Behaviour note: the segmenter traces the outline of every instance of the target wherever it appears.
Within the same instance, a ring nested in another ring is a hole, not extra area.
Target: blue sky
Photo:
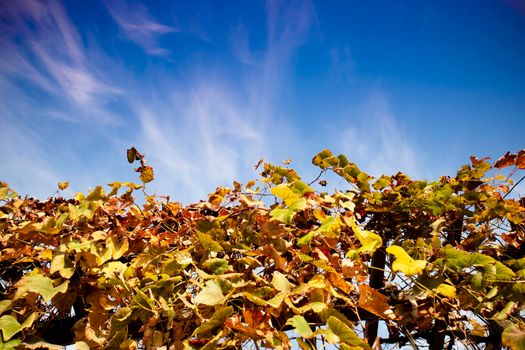
[[[56,190],[58,181],[70,180],[71,193],[117,180],[137,180],[125,157],[125,150],[133,145],[143,152],[157,173],[151,189],[179,200],[196,201],[220,185],[228,185],[233,179],[247,180],[257,176],[252,167],[261,158],[275,163],[291,157],[293,164],[306,178],[314,178],[316,171],[309,163],[313,155],[325,147],[344,154],[374,175],[404,171],[415,177],[430,178],[452,173],[472,155],[496,157],[525,147],[525,0],[432,1],[182,1],[48,1],[27,0],[0,2],[0,178],[20,192],[47,198]]]

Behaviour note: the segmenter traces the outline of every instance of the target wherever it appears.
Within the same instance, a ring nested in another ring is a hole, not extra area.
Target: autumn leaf
[[[223,303],[225,299],[225,297],[223,293],[219,283],[216,281],[208,281],[205,286],[196,296],[194,300],[195,304],[202,304],[212,306]]]
[[[57,293],[65,293],[68,287],[69,281],[66,281],[56,287],[53,286],[53,281],[49,278],[44,276],[37,273],[33,273],[25,276],[17,283],[18,288],[15,295],[15,299],[22,297],[25,294],[29,292],[33,292],[38,294],[42,296],[45,302],[49,302]]]
[[[370,346],[361,339],[357,335],[351,328],[342,321],[332,315],[327,321],[327,324],[329,328],[340,340],[349,345],[357,347],[362,349],[371,350]]]
[[[305,318],[302,316],[296,315],[287,320],[286,324],[290,325],[294,327],[294,331],[301,336],[307,338],[311,337],[314,334]]]
[[[516,154],[512,154],[508,151],[494,163],[494,167],[498,168],[502,168],[514,165],[516,158]]]
[[[274,271],[272,279],[272,284],[278,291],[285,292],[290,292],[292,287],[292,285],[288,280],[285,275],[284,275],[278,271]]]
[[[144,183],[146,183],[150,182],[154,180],[154,175],[153,168],[149,166],[144,166],[140,168],[140,177],[139,175],[140,180]]]
[[[16,318],[10,315],[5,315],[0,318],[0,330],[2,331],[3,341],[7,341],[20,331],[26,328],[31,327],[36,317],[36,313],[32,313],[21,325]]]
[[[525,350],[525,324],[512,324],[505,329],[502,334],[502,344],[508,347],[512,350]]]
[[[516,167],[519,169],[525,169],[525,149],[523,149],[518,152],[515,162]]]
[[[455,298],[456,296],[456,288],[453,286],[449,284],[441,284],[436,288],[436,292],[441,295],[450,298]]]
[[[396,259],[392,265],[393,272],[402,271],[405,275],[410,276],[417,274],[421,274],[425,268],[428,263],[424,260],[416,260],[409,256],[407,252],[401,247],[396,245],[392,245],[386,249],[387,253],[394,255]]]
[[[374,314],[379,317],[384,319],[388,318],[387,310],[392,309],[388,303],[388,298],[384,295],[369,286],[364,284],[359,284],[359,299],[358,306]]]

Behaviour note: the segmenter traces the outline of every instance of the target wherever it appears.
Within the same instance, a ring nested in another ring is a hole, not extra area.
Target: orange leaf
[[[386,311],[391,308],[388,302],[388,298],[379,292],[365,284],[360,284],[359,289],[360,293],[358,306],[363,309],[379,317],[384,319],[388,318],[387,314],[394,315]]]

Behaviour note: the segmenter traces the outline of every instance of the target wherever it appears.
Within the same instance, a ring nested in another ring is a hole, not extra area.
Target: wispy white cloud
[[[367,102],[360,108],[358,114],[347,119],[350,126],[343,131],[341,141],[345,153],[365,170],[376,176],[383,174],[392,174],[402,170],[412,176],[423,176],[415,145],[409,140],[413,139],[407,134],[405,129],[391,110],[386,96],[378,90],[374,90],[371,94]]]
[[[231,38],[233,50],[240,62],[250,64],[241,77],[229,77],[212,73],[213,67],[189,72],[186,84],[176,85],[157,81],[163,92],[153,103],[134,103],[134,110],[141,120],[141,130],[140,143],[160,166],[158,185],[164,188],[174,187],[185,188],[186,194],[204,194],[220,184],[225,185],[236,179],[248,179],[254,176],[253,165],[262,157],[270,157],[292,147],[301,147],[291,141],[296,139],[292,130],[283,119],[279,106],[279,94],[287,86],[291,55],[306,38],[315,17],[315,10],[310,3],[302,1],[281,5],[269,1],[267,8],[267,48],[261,52],[252,52],[249,45],[249,32],[247,27],[235,27]],[[152,97],[143,100],[152,101]]]
[[[14,2],[9,6],[5,6],[0,13],[0,25],[4,33],[1,37],[0,44],[7,56],[0,65],[0,74],[10,78],[16,83],[16,79],[25,80],[42,89],[54,97],[59,99],[63,96],[68,96],[72,103],[83,106],[90,105],[102,101],[104,96],[109,96],[120,93],[119,89],[111,85],[96,66],[90,63],[94,57],[85,48],[75,28],[69,19],[63,7],[57,1],[49,1],[41,2],[32,0],[21,2]]]
[[[84,190],[83,186],[122,178],[111,164],[95,168],[93,159],[109,152],[122,154],[126,147],[136,145],[143,151],[156,170],[157,178],[152,187],[186,201],[200,199],[215,186],[253,177],[253,166],[261,156],[267,158],[290,148],[294,142],[293,125],[284,120],[280,105],[280,93],[287,88],[292,54],[304,41],[315,18],[315,10],[310,3],[302,1],[283,4],[268,2],[267,47],[254,54],[246,44],[246,57],[256,57],[258,63],[230,75],[219,65],[194,66],[176,75],[177,80],[162,67],[151,66],[144,75],[138,76],[102,52],[86,45],[61,4],[53,1],[44,3],[29,0],[11,7],[0,14],[3,32],[0,36],[0,44],[8,58],[0,62],[0,106],[6,111],[0,117],[0,123],[4,131],[2,140],[14,146],[9,152],[0,154],[0,172],[29,192],[31,188],[24,179],[39,179],[42,192],[47,194],[56,188],[56,182],[77,177],[77,189]],[[107,6],[126,36],[152,55],[166,54],[158,43],[159,36],[176,29],[158,23],[142,6],[121,8],[127,3],[107,2]],[[79,126],[70,129],[87,134],[77,138],[73,135],[59,135],[63,130],[57,130],[56,139],[46,139],[40,128],[74,120]],[[111,133],[107,127],[108,123],[82,131],[84,125],[93,125],[102,121],[111,121]],[[58,140],[64,137],[71,141],[66,150]],[[37,173],[28,171],[32,164],[38,167]],[[41,93],[33,94],[31,89],[38,89]]]
[[[30,0],[21,2],[13,2],[0,8],[0,49],[4,53],[0,65],[0,126],[3,149],[0,155],[0,175],[23,192],[41,196],[51,195],[56,188],[56,183],[63,180],[66,173],[71,174],[70,168],[89,150],[82,149],[82,145],[73,143],[79,141],[83,128],[74,128],[78,138],[65,133],[64,122],[69,125],[76,125],[96,123],[101,131],[108,122],[114,123],[119,119],[107,109],[107,103],[123,92],[107,80],[108,71],[99,66],[99,53],[85,45],[62,5],[56,1],[43,1]],[[65,147],[62,141],[71,137],[73,142]],[[76,149],[76,155],[70,157],[69,149]],[[78,175],[86,174],[85,169],[78,169]]]
[[[164,189],[171,188],[185,199],[192,198],[196,194],[203,195],[214,189],[218,184],[226,185],[244,173],[243,169],[249,170],[261,153],[265,129],[258,125],[258,120],[247,115],[246,105],[232,92],[232,88],[220,80],[213,80],[209,78],[203,81],[194,80],[190,91],[183,87],[172,87],[169,95],[157,96],[155,103],[135,102],[133,110],[140,120],[141,125],[138,143],[156,166],[158,174],[156,186]]]
[[[142,4],[128,2],[124,0],[107,0],[105,4],[112,17],[119,26],[126,38],[138,45],[149,55],[160,56],[168,56],[170,52],[169,50],[160,46],[159,43],[160,36],[178,31],[175,27],[162,24],[149,15],[147,8]]]

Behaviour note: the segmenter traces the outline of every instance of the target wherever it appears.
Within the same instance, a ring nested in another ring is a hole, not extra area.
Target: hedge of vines
[[[326,149],[313,157],[313,164],[320,168],[320,176],[309,184],[287,165],[258,164],[262,177],[243,185],[235,181],[231,187],[220,187],[205,200],[185,206],[166,197],[148,194],[147,185],[155,175],[135,147],[127,151],[130,163],[139,162],[140,183],[116,182],[67,199],[60,196],[43,200],[20,196],[4,183],[0,183],[0,349],[60,348],[71,343],[79,349],[311,349],[448,348],[525,349],[525,201],[511,191],[523,177],[525,150],[506,154],[494,162],[474,157],[452,177],[446,175],[434,181],[413,180],[403,173],[375,178],[362,171],[343,155],[336,156]],[[328,172],[345,179],[336,182],[340,189],[328,191]],[[59,189],[65,189],[69,184],[60,182]]]

